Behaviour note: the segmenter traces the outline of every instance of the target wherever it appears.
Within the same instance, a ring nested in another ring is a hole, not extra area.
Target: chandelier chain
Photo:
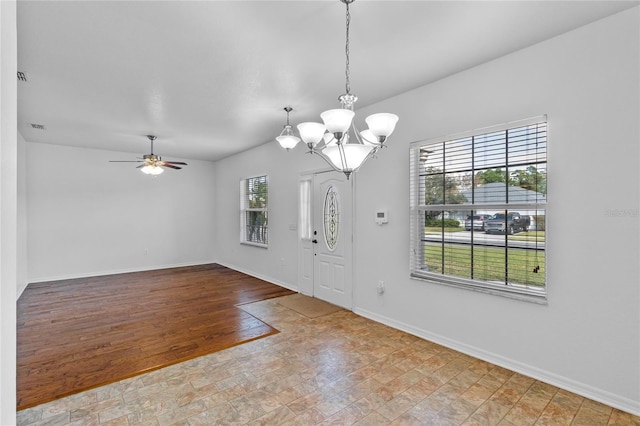
[[[349,9],[349,2],[346,2],[346,44],[345,48],[346,60],[346,65],[345,72],[346,82],[345,86],[346,94],[350,94],[350,60],[349,55],[350,57],[349,44],[349,35],[350,23],[351,17]]]
[[[371,114],[365,120],[370,129],[360,132],[353,121],[354,115],[354,104],[359,98],[351,93],[350,80],[350,26],[351,20],[350,5],[354,0],[339,0],[346,5],[345,70],[345,93],[339,96],[340,108],[324,111],[321,115],[324,124],[312,122],[298,124],[300,138],[294,136],[289,121],[289,114],[292,108],[284,107],[287,114],[287,124],[280,136],[276,139],[284,149],[289,150],[302,140],[308,147],[308,153],[319,155],[332,169],[345,173],[347,180],[351,174],[359,169],[366,160],[375,156],[394,129],[399,117],[395,114],[383,113]]]

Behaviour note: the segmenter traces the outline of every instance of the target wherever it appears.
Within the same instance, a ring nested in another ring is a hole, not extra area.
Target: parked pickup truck
[[[513,234],[516,232],[526,231],[529,229],[531,218],[527,215],[522,215],[517,212],[509,212],[507,215],[505,224],[505,213],[497,213],[484,221],[484,228],[486,233],[490,233],[495,232]]]

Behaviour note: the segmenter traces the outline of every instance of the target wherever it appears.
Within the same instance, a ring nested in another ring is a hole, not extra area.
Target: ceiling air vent
[[[24,82],[28,82],[28,78],[26,73],[19,71],[17,73],[17,77],[18,81]]]
[[[31,128],[38,130],[46,130],[45,126],[41,124],[30,123]]]

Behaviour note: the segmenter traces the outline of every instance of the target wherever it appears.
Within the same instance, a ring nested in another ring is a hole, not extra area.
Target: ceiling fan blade
[[[153,143],[157,136],[150,135],[146,135],[151,144],[151,154],[146,154],[141,157],[136,157],[135,156],[136,160],[111,160],[108,162],[116,162],[139,163],[143,163],[135,168],[143,168],[148,166],[154,168],[158,166],[170,168],[179,170],[183,167],[179,167],[178,165],[188,165],[184,162],[166,161],[160,161],[160,156],[154,155],[153,150]]]
[[[166,167],[174,169],[181,169],[181,167],[178,167],[171,164],[166,164],[165,162],[161,162],[157,164],[164,167]]]

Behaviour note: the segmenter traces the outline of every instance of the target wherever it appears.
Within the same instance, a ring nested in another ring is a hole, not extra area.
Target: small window
[[[240,196],[241,216],[240,221],[241,225],[240,236],[241,243],[267,247],[268,243],[268,176],[253,177],[242,180],[240,184]]]
[[[546,116],[537,118],[467,133],[463,135],[413,143],[410,150],[411,172],[411,277],[546,304],[546,253],[547,135]]]
[[[301,180],[299,186],[299,235],[300,239],[310,241],[312,236],[311,205],[311,180]]]

